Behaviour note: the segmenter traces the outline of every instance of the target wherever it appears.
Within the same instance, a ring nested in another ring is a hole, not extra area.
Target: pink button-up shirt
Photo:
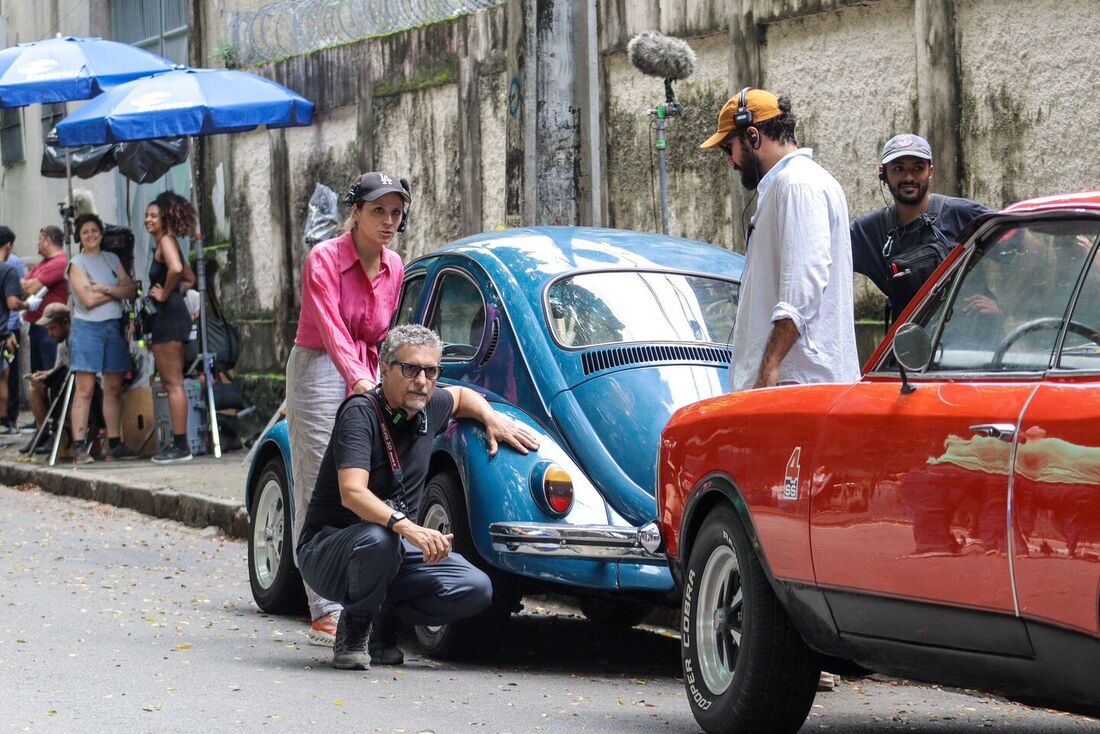
[[[405,269],[400,256],[386,247],[382,251],[379,271],[375,279],[369,279],[360,263],[351,234],[345,234],[316,245],[309,254],[303,267],[301,311],[295,343],[299,347],[326,351],[344,379],[349,394],[357,381],[364,379],[374,382],[378,375],[378,345],[386,333],[397,308]]]

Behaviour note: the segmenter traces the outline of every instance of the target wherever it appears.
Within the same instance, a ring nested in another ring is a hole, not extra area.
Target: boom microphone
[[[681,80],[693,75],[697,56],[685,40],[666,36],[656,31],[648,30],[637,35],[629,41],[626,51],[629,61],[644,74],[670,80]]]

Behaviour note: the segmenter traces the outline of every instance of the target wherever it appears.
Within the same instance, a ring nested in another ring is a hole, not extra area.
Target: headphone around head
[[[344,201],[346,205],[353,207],[358,203],[358,199],[363,178],[368,173],[360,173],[352,183],[344,197]],[[407,203],[402,210],[402,217],[397,229],[397,233],[403,233],[407,230],[409,221],[409,206]],[[406,178],[400,178],[399,183],[404,191],[408,194],[411,200],[411,188],[409,182]]]
[[[752,87],[745,87],[739,92],[738,109],[735,114],[733,120],[735,128],[741,131],[754,123],[754,117],[752,111],[747,108],[747,93],[753,89]]]

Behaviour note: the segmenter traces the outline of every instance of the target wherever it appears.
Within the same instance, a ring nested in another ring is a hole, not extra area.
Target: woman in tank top
[[[184,387],[184,348],[190,334],[192,321],[182,293],[195,285],[195,275],[184,261],[177,236],[192,236],[197,224],[197,214],[190,202],[176,193],[169,191],[159,195],[146,209],[144,225],[156,244],[149,270],[149,295],[157,304],[157,312],[150,325],[152,351],[161,383],[167,394],[173,434],[173,443],[153,456],[152,462],[169,463],[191,460],[192,456],[187,437],[188,403]]]
[[[134,298],[134,284],[116,255],[102,250],[103,223],[95,214],[83,214],[74,223],[80,239],[81,252],[70,260],[67,272],[73,303],[72,325],[70,339],[71,370],[75,375],[75,388],[71,412],[71,422],[74,445],[74,464],[93,463],[88,432],[88,419],[98,373],[102,375],[102,409],[109,444],[105,453],[108,460],[133,458],[134,454],[121,440],[121,392],[124,375],[132,369],[128,346],[122,331],[123,301]]]

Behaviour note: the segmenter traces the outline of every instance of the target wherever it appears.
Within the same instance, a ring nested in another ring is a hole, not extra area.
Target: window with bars
[[[187,43],[188,29],[187,0],[111,0],[112,35],[114,40],[134,45],[161,55],[177,63],[188,64]]]
[[[58,123],[64,118],[65,112],[65,108],[64,103],[42,104],[41,107],[42,140],[45,142],[49,134]]]
[[[6,167],[24,161],[21,109],[17,108],[0,108],[0,163]]]

